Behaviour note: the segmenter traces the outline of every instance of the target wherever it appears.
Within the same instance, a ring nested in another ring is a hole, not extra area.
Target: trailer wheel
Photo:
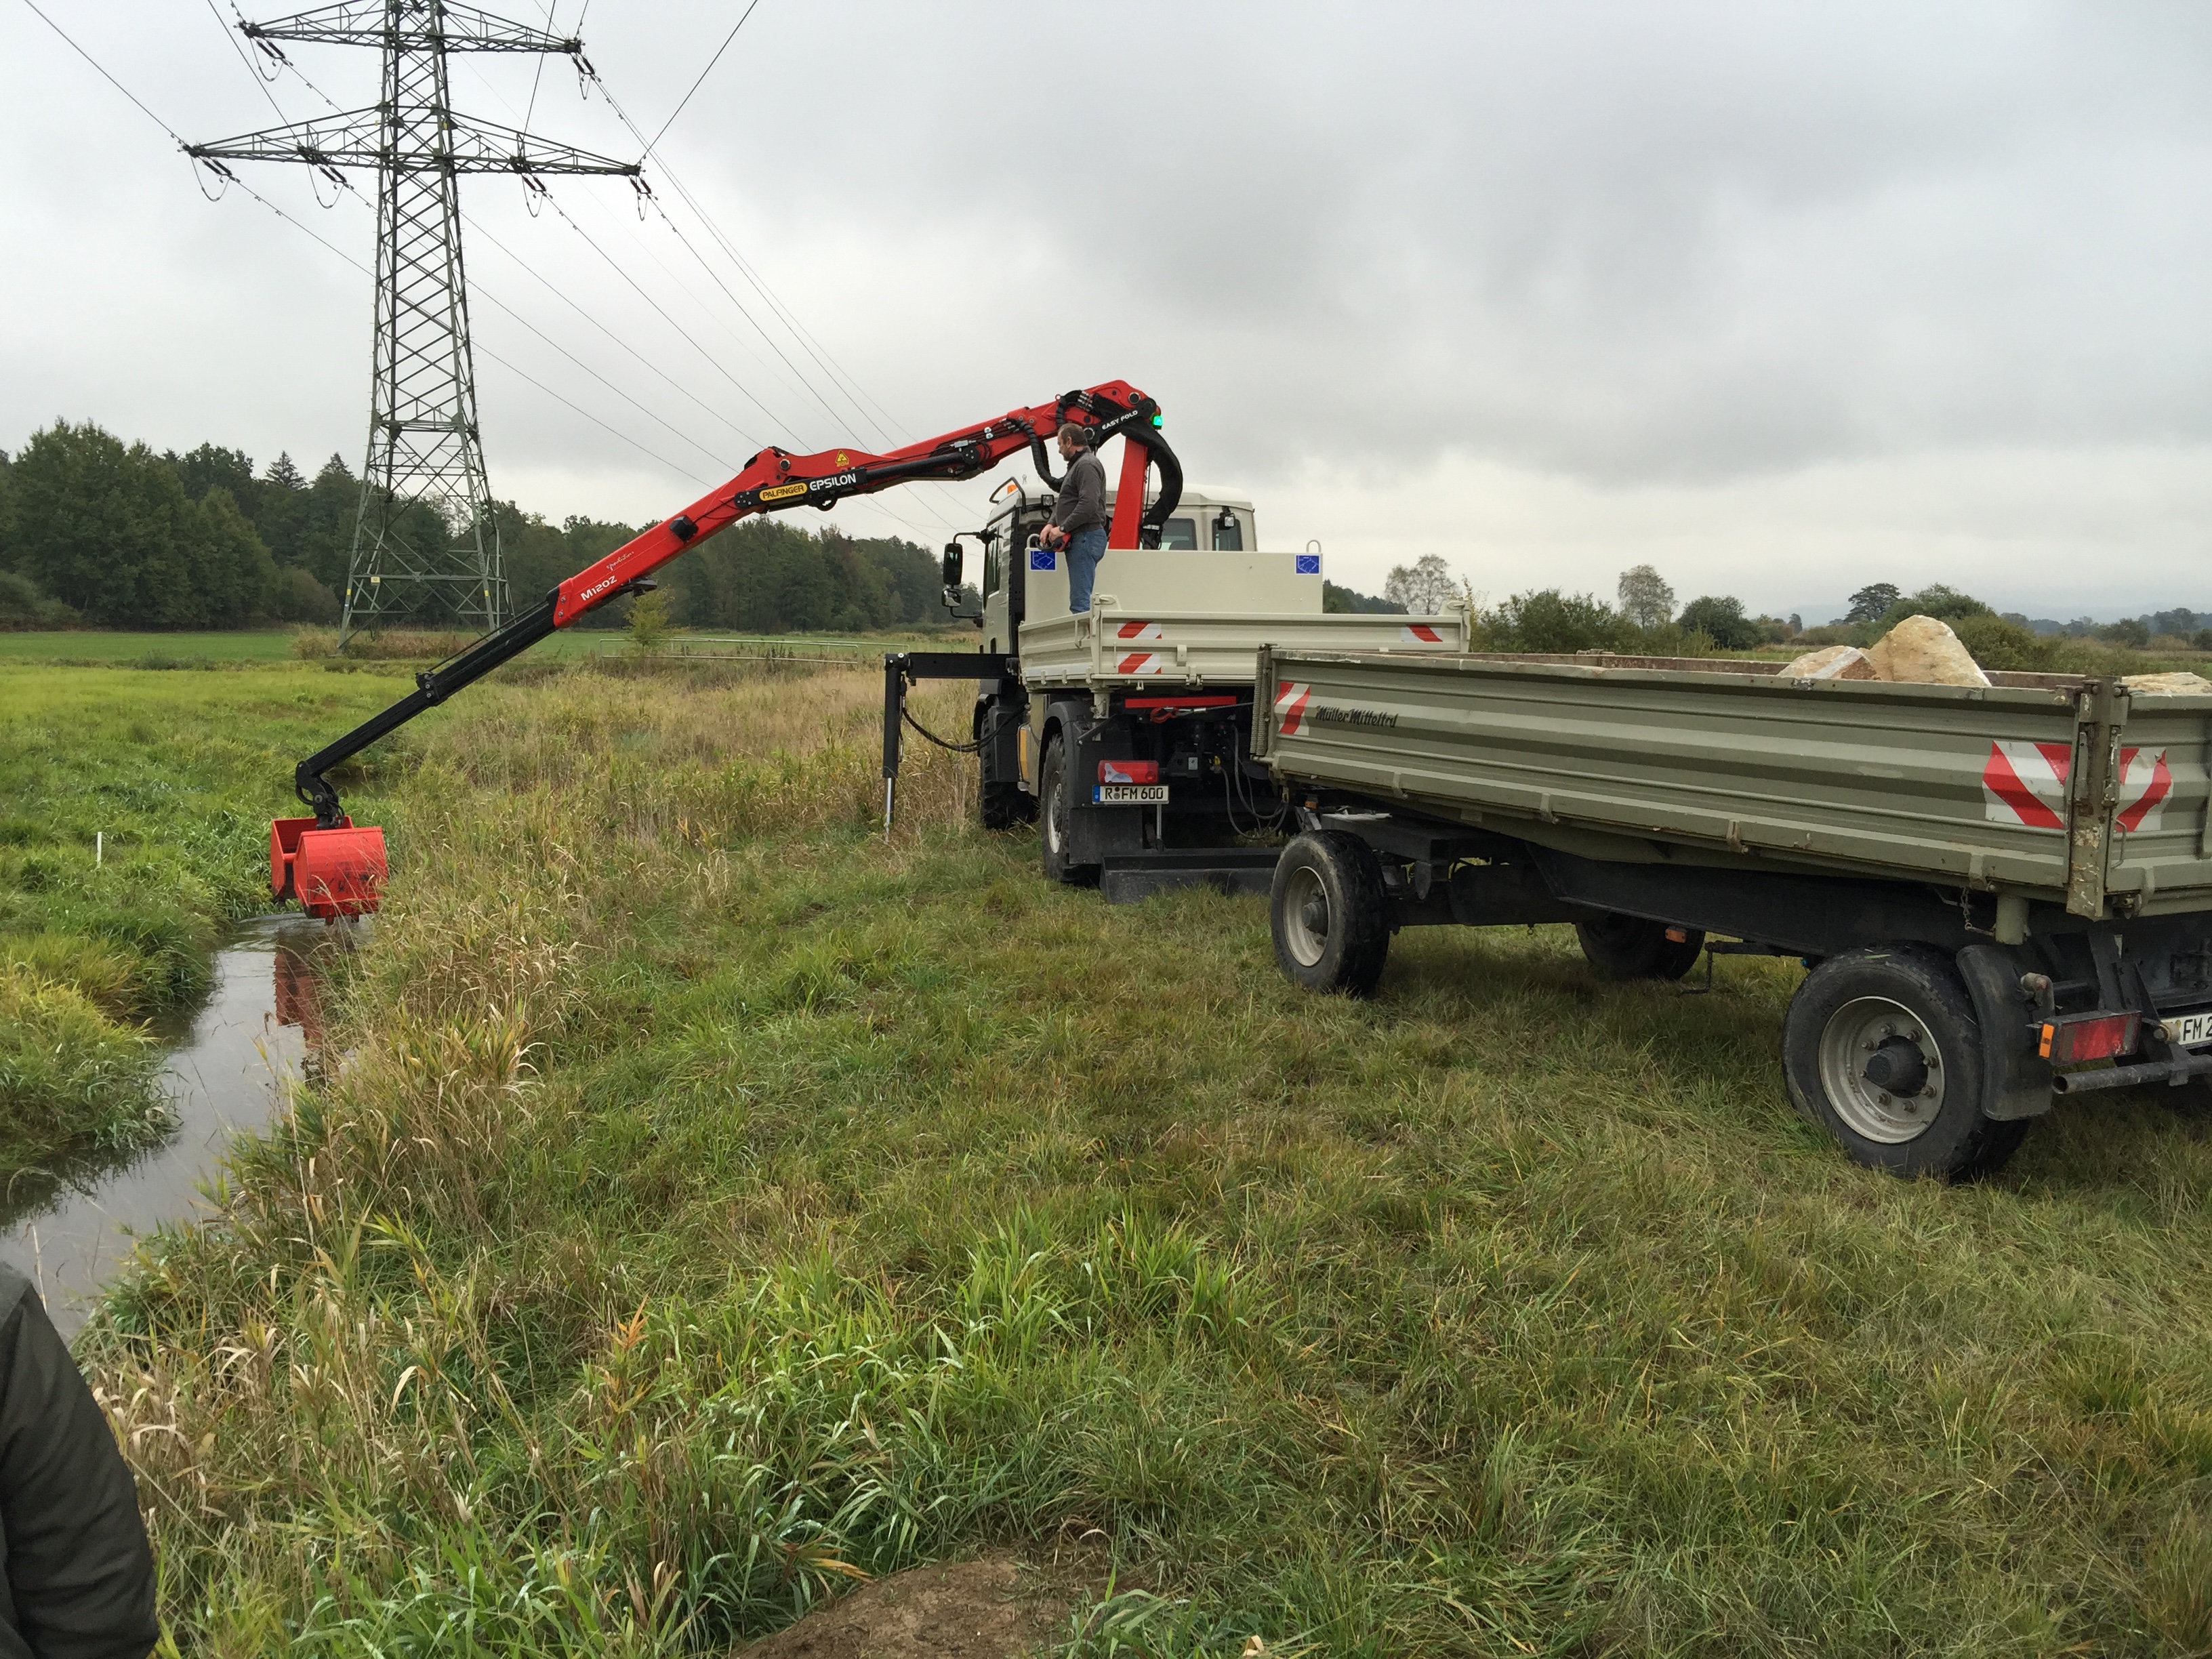
[[[1931,948],[1908,945],[1853,950],[1826,959],[1800,985],[1785,1018],[1783,1055],[1785,1086],[1795,1108],[1836,1137],[1856,1163],[1905,1176],[1935,1175],[1961,1181],[1996,1169],[2015,1151],[2027,1128],[2025,1120],[1993,1121],[1982,1114],[1983,1039],[1969,994],[1949,960]]]
[[[1040,800],[1038,808],[1043,873],[1048,880],[1067,884],[1092,884],[1098,879],[1098,866],[1074,864],[1070,859],[1073,804],[1073,792],[1067,777],[1066,744],[1063,736],[1056,732],[1046,744],[1040,769]]]
[[[1278,963],[1289,978],[1309,990],[1364,996],[1372,994],[1384,967],[1390,933],[1388,904],[1380,865],[1372,849],[1353,834],[1335,830],[1300,834],[1287,845],[1277,863],[1271,891],[1271,926]]]
[[[1679,981],[1695,966],[1704,945],[1705,933],[1699,929],[1675,929],[1684,935],[1680,940],[1668,938],[1667,923],[1609,912],[1594,921],[1575,924],[1578,940],[1588,963],[1602,978],[1620,981],[1644,980]]]

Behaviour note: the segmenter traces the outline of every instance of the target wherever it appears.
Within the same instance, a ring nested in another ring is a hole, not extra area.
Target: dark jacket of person
[[[101,1411],[27,1279],[0,1264],[0,1659],[143,1659],[158,1638],[153,1564],[131,1476]]]
[[[1109,522],[1105,504],[1105,477],[1103,466],[1094,448],[1083,447],[1069,463],[1050,522],[1073,536],[1084,529],[1106,527]]]

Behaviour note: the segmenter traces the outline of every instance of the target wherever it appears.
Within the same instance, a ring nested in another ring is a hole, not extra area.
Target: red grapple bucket
[[[355,827],[348,816],[337,829],[318,830],[313,817],[272,821],[270,835],[271,890],[277,902],[296,899],[308,915],[322,917],[360,915],[375,911],[388,869],[382,830],[374,826]]]

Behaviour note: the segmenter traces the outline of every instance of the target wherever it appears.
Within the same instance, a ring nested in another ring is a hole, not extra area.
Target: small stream
[[[263,1129],[284,1109],[288,1091],[321,1042],[319,995],[323,969],[332,953],[353,947],[356,926],[331,927],[292,915],[259,918],[232,930],[215,957],[213,991],[191,1017],[155,1030],[171,1049],[164,1081],[179,1123],[165,1140],[137,1154],[21,1176],[0,1200],[0,1256],[40,1285],[54,1322],[65,1337],[75,1337],[105,1284],[131,1255],[137,1236],[210,1212],[199,1188],[216,1176],[235,1132]]]

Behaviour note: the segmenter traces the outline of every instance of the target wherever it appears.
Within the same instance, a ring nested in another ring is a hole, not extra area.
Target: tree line
[[[156,630],[207,629],[337,622],[361,502],[361,481],[335,453],[309,478],[286,453],[260,469],[245,452],[207,442],[185,454],[123,441],[93,422],[55,422],[12,456],[0,450],[0,628],[96,627]],[[775,520],[752,520],[689,553],[660,574],[671,620],[680,625],[764,632],[875,628],[941,619],[938,565],[926,549],[898,538],[854,538],[831,528],[812,532]],[[555,524],[509,501],[494,505],[510,593],[518,608],[533,604],[564,578],[630,539],[642,527],[572,515]],[[620,625],[628,606],[614,605],[586,619],[587,624]],[[449,626],[453,618],[429,611],[411,620],[426,626]],[[417,536],[457,533],[431,520]]]

